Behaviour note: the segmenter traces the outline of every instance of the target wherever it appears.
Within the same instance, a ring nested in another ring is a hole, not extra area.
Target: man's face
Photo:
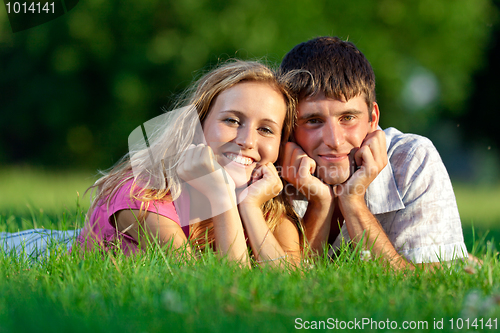
[[[316,175],[326,183],[332,185],[340,184],[346,181],[350,175],[350,168],[352,156],[350,156],[351,151],[361,146],[366,136],[377,129],[379,117],[378,105],[374,103],[373,109],[370,114],[363,94],[346,101],[345,99],[339,100],[325,97],[323,93],[314,96],[305,98],[298,103],[298,121],[295,130],[295,139],[298,145],[312,158],[316,161]]]

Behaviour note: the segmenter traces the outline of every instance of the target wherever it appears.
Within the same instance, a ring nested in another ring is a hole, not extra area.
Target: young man
[[[342,235],[356,244],[360,242],[375,256],[381,256],[396,268],[414,268],[413,264],[442,262],[467,257],[458,210],[450,179],[437,151],[429,139],[416,135],[403,133],[391,127],[383,131],[378,126],[380,114],[375,98],[375,78],[372,67],[364,56],[352,43],[343,41],[336,37],[321,37],[296,45],[284,58],[280,68],[283,73],[297,71],[293,77],[292,89],[299,99],[297,121],[294,137],[296,143],[287,143],[284,159],[283,177],[306,197],[304,219],[306,236],[313,252],[321,251],[327,243],[338,246]]]

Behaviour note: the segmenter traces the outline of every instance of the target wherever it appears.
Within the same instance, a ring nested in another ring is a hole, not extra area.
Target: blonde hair
[[[176,167],[182,152],[186,151],[189,145],[198,139],[196,135],[197,124],[204,123],[217,96],[222,92],[241,82],[249,81],[269,84],[283,95],[287,108],[281,135],[280,151],[277,163],[280,163],[284,144],[288,141],[295,122],[295,112],[296,102],[287,89],[288,77],[278,76],[275,71],[261,63],[254,61],[231,60],[204,75],[186,90],[176,106],[176,112],[169,112],[148,123],[153,124],[144,138],[147,150],[143,143],[131,145],[129,153],[123,157],[121,161],[95,183],[90,189],[96,193],[86,218],[89,218],[98,205],[109,204],[119,188],[129,180],[134,179],[130,194],[132,198],[141,201],[140,211],[145,213],[151,201],[157,200],[172,201],[179,197],[182,183],[176,172]],[[271,233],[285,215],[297,223],[298,219],[283,191],[280,195],[266,202],[261,208]],[[190,238],[193,243],[201,247],[214,242],[214,237],[211,219],[197,224],[190,232]],[[146,128],[142,127],[143,135]]]

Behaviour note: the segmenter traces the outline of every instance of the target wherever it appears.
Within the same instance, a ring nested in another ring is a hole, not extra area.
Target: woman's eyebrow
[[[318,118],[329,117],[333,115],[325,115],[324,113],[320,112],[309,112],[309,113],[302,114],[304,115],[298,117],[298,120],[303,120],[313,118]],[[347,109],[349,110],[344,110],[334,114],[334,116],[351,115],[358,115],[364,113],[364,111],[356,109]]]
[[[235,115],[239,117],[240,118],[247,118],[246,114],[240,111],[229,109],[231,110],[225,110],[220,112],[223,113],[230,113]],[[269,118],[265,118],[261,120],[261,121],[273,123],[279,126],[279,124],[274,120]]]

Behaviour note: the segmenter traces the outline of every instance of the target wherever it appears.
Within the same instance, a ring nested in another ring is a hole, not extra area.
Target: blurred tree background
[[[127,152],[127,138],[131,131],[142,123],[160,114],[162,106],[172,104],[179,93],[196,78],[216,64],[229,58],[264,59],[278,65],[285,53],[298,43],[320,35],[336,35],[354,42],[372,63],[376,74],[382,127],[394,126],[403,131],[427,135],[434,141],[452,175],[464,179],[489,182],[498,178],[498,150],[500,139],[496,125],[500,122],[498,103],[494,100],[499,87],[500,66],[496,62],[500,56],[499,1],[483,0],[358,0],[354,1],[308,0],[294,1],[286,0],[188,0],[176,1],[144,0],[84,0],[62,17],[28,30],[12,33],[4,6],[0,11],[0,164],[18,164],[40,165],[53,168],[106,169]]]

